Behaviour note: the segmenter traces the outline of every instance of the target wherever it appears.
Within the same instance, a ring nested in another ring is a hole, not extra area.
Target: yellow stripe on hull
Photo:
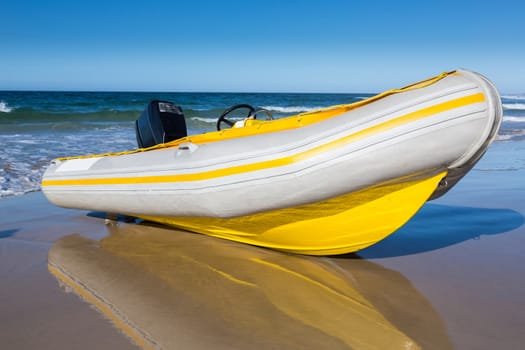
[[[365,248],[385,238],[406,223],[419,209],[436,189],[439,183],[446,175],[446,171],[433,176],[410,181],[384,184],[334,198],[318,203],[277,210],[229,219],[202,217],[160,217],[137,215],[143,219],[153,221],[187,230],[234,241],[295,253],[314,255],[325,255],[349,253]]]

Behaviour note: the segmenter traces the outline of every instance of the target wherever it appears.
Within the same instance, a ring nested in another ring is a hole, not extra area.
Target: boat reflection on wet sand
[[[330,259],[290,255],[190,233],[181,232],[175,235],[171,230],[145,225],[107,225],[111,234],[99,241],[89,239],[77,234],[67,236],[57,241],[49,252],[48,265],[50,271],[68,291],[72,291],[97,309],[136,344],[145,349],[210,349],[257,348],[302,349],[416,349],[423,348],[452,349],[442,320],[426,299],[399,273],[362,259],[355,255]]]

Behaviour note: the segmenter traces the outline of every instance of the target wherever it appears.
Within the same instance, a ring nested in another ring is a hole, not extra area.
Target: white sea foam
[[[525,123],[525,117],[506,116],[504,116],[502,120],[505,122],[512,122],[521,123]]]
[[[525,136],[525,130],[519,130],[519,131],[512,133],[497,135],[496,140],[501,141],[506,141],[511,140],[515,138]]]
[[[502,95],[501,97],[505,99],[518,100],[525,100],[525,95],[521,95],[522,94],[518,95]]]
[[[262,108],[266,109],[270,111],[278,112],[283,113],[294,113],[305,112],[320,109],[324,107],[316,107],[296,106],[283,107],[281,106],[263,106]]]
[[[503,109],[512,110],[525,110],[525,103],[504,103],[506,104],[502,104],[503,108]]]
[[[506,141],[511,139],[515,136],[513,135],[508,134],[504,135],[497,135],[495,140],[498,141]]]
[[[4,147],[0,159],[0,198],[16,195],[20,195],[30,192],[39,190],[42,176],[50,161],[59,156],[100,153],[120,151],[136,147],[133,129],[127,124],[120,127],[112,128],[103,128],[99,130],[90,129],[86,130],[71,130],[32,134],[28,132],[14,135],[4,135],[0,132],[0,143]]]
[[[17,143],[28,144],[37,144],[38,142],[34,140],[27,139],[24,139],[16,141]]]
[[[14,191],[10,190],[6,190],[0,189],[0,198],[3,197],[11,196],[17,194]],[[22,194],[24,193],[19,193]]]
[[[217,119],[216,118],[212,118],[194,117],[189,118],[194,121],[197,121],[211,124],[215,124],[217,123]],[[227,116],[226,118],[229,120],[238,121],[238,120],[242,120],[245,118],[243,117],[231,117]]]
[[[189,119],[196,121],[198,121],[206,123],[215,123],[218,121],[215,119],[210,118],[196,117],[192,117]]]
[[[3,101],[0,101],[0,112],[5,113],[9,113],[14,109],[11,107],[9,107],[7,103]]]

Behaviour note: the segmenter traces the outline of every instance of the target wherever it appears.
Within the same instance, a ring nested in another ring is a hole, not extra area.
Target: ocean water
[[[120,151],[136,148],[134,123],[149,101],[156,99],[171,101],[181,106],[185,114],[189,135],[215,130],[216,119],[224,109],[236,104],[245,103],[270,110],[278,118],[333,105],[358,101],[373,95],[360,93],[344,94],[259,93],[173,93],[109,92],[22,92],[0,91],[0,143],[2,147],[0,154],[0,197],[18,195],[39,190],[41,177],[50,161],[56,157]],[[504,158],[491,163],[484,163],[485,170],[506,170],[525,167],[525,158],[523,154],[525,139],[525,94],[502,95],[504,111],[503,123],[497,141],[504,149]],[[506,158],[513,164],[507,167]]]

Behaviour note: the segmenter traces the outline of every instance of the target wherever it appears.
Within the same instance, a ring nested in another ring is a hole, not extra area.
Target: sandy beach
[[[40,192],[0,200],[0,275],[2,282],[0,293],[0,338],[5,349],[131,349],[135,348],[228,349],[322,349],[470,349],[519,348],[525,341],[525,280],[524,254],[525,232],[525,193],[523,159],[514,159],[515,169],[508,169],[509,163],[499,161],[509,146],[503,142],[494,144],[484,160],[453,190],[443,198],[429,203],[405,226],[386,240],[356,254],[332,257],[308,257],[277,252],[144,223],[105,224],[102,213],[61,209],[50,205]],[[523,142],[513,144],[522,155]]]

